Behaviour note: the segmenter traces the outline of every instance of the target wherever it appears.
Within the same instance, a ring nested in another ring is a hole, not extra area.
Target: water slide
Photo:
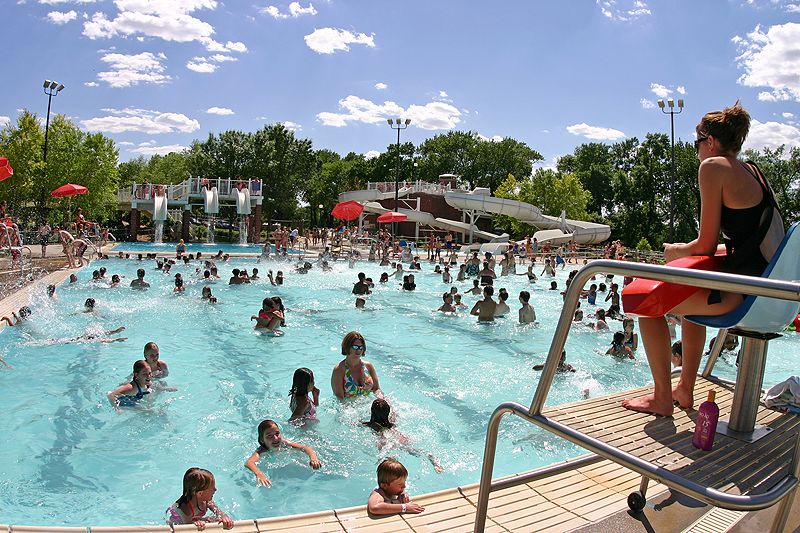
[[[357,190],[344,192],[339,194],[339,202],[343,202],[351,200],[362,202],[372,202],[394,198],[394,191],[387,192],[383,192],[376,189],[368,189],[364,190]],[[403,197],[413,191],[413,187],[400,187],[398,190],[398,197]]]
[[[250,192],[248,188],[243,188],[241,189],[234,189],[237,196],[237,214],[242,215],[250,215],[251,213]]]
[[[508,235],[504,234],[500,236],[487,232],[481,230],[467,223],[434,217],[431,213],[424,211],[418,211],[399,207],[398,212],[406,215],[408,221],[422,224],[451,231],[468,233],[472,230],[473,235],[481,239],[493,241],[496,240],[508,240]],[[368,202],[364,204],[364,210],[371,213],[382,214],[390,211],[376,202]]]
[[[564,243],[574,239],[578,244],[587,244],[603,242],[610,237],[610,227],[603,224],[566,219],[565,216],[555,217],[542,214],[539,208],[528,203],[490,196],[488,188],[477,188],[471,192],[446,192],[445,200],[449,205],[462,210],[470,210],[508,216],[541,229],[533,235],[540,242],[550,242],[554,244]]]
[[[204,209],[206,214],[219,214],[219,204],[218,191],[216,185],[210,189],[206,188],[203,189],[204,193]]]
[[[157,194],[153,196],[154,205],[153,210],[153,221],[164,221],[167,219],[168,209],[168,203],[167,198],[164,194],[159,195]]]

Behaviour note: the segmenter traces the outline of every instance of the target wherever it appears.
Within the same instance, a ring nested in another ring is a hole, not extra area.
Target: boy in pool
[[[448,313],[452,313],[456,311],[456,309],[453,305],[453,295],[449,292],[445,292],[442,296],[444,304],[438,308],[437,311],[442,312]]]
[[[536,319],[535,309],[529,304],[530,296],[529,291],[521,291],[519,295],[519,300],[522,306],[519,310],[519,323],[522,324],[533,323]]]
[[[316,470],[320,468],[321,464],[314,450],[310,446],[304,445],[290,441],[282,436],[280,428],[277,423],[272,420],[267,419],[262,421],[257,428],[259,446],[247,460],[244,466],[248,469],[255,475],[258,486],[270,487],[272,483],[270,479],[258,468],[258,463],[262,456],[270,451],[278,451],[282,449],[289,448],[302,450],[308,457],[311,468]]]
[[[408,476],[408,471],[400,462],[392,459],[385,459],[379,465],[377,469],[378,486],[370,495],[367,506],[368,513],[374,515],[387,515],[407,513],[421,513],[425,508],[412,502],[410,496],[405,493],[406,480]]]
[[[566,362],[566,353],[563,349],[556,372],[576,372],[576,369],[571,365]],[[533,370],[540,371],[544,369],[544,364],[538,364],[533,367]]]
[[[150,284],[144,281],[145,273],[144,269],[141,268],[137,270],[137,278],[131,281],[130,286],[131,288],[142,289],[150,288]]]
[[[465,294],[470,294],[477,295],[481,294],[482,291],[480,287],[480,282],[478,279],[474,279],[476,280],[473,280],[473,287],[465,292],[467,293]]]
[[[494,291],[492,285],[485,285],[483,291],[484,299],[476,302],[469,314],[478,317],[478,322],[494,322],[495,311],[497,307],[497,302],[492,299],[492,296]]]

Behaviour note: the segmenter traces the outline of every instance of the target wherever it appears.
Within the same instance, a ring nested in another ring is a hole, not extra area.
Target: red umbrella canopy
[[[51,192],[51,196],[55,198],[68,196],[79,195],[88,193],[88,189],[84,186],[73,184],[68,183],[56,189]]]
[[[386,212],[378,217],[377,220],[380,223],[388,223],[401,222],[407,220],[407,215],[397,212]]]
[[[339,203],[332,209],[332,215],[337,218],[349,221],[349,220],[353,220],[359,217],[363,210],[363,205],[355,201],[352,200]]]
[[[3,157],[0,160],[0,181],[1,181],[13,175],[13,169],[10,164],[7,158]]]

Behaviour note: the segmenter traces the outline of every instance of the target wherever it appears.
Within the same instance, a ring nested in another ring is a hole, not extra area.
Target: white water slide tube
[[[477,189],[471,193],[459,192],[446,192],[445,197],[446,202],[453,207],[463,210],[471,210],[513,217],[523,222],[542,229],[533,236],[540,242],[550,241],[555,244],[569,241],[573,239],[580,244],[587,244],[603,242],[610,237],[610,227],[606,225],[543,215],[538,207],[523,202],[490,196],[487,189]]]
[[[399,208],[399,212],[406,215],[408,221],[456,232],[469,232],[471,229],[474,236],[486,240],[508,240],[508,235],[504,234],[500,236],[487,232],[481,230],[476,227],[470,227],[470,224],[441,218],[434,217],[431,213],[424,211],[419,211],[403,208]],[[376,202],[368,202],[364,204],[364,210],[371,213],[382,214],[390,211]]]
[[[168,202],[166,196],[162,195],[154,195],[153,198],[154,203],[153,212],[153,221],[164,221],[167,219],[168,207]]]
[[[204,187],[204,209],[206,214],[219,214],[219,205],[218,192],[217,187],[213,187],[210,189]]]
[[[339,202],[343,202],[351,200],[362,202],[372,202],[394,198],[394,191],[388,192],[384,192],[374,189],[369,189],[365,190],[357,190],[344,192],[339,194]],[[404,197],[414,189],[409,187],[401,187],[398,191],[398,197]]]
[[[242,215],[251,215],[250,191],[246,188],[240,189],[242,190],[235,189],[237,196],[237,214]]]

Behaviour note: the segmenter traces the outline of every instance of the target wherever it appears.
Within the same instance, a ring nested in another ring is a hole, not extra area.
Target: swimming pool
[[[208,256],[214,256],[220,249],[225,253],[237,253],[260,254],[264,245],[224,243],[186,243],[187,253],[196,253],[199,251]],[[118,242],[113,249],[114,254],[120,251],[136,254],[139,253],[153,253],[174,255],[177,242],[163,243],[137,242]],[[274,246],[272,248],[274,254]]]
[[[218,504],[236,519],[282,515],[363,504],[374,486],[376,463],[387,454],[397,456],[410,469],[409,493],[417,494],[475,482],[479,476],[486,422],[493,409],[504,400],[529,404],[539,375],[530,368],[544,359],[560,309],[561,296],[543,283],[529,284],[524,276],[498,279],[495,286],[509,288],[512,317],[481,326],[471,317],[436,314],[445,286],[436,274],[418,274],[416,293],[401,293],[396,282],[377,286],[364,311],[355,310],[350,289],[358,271],[338,262],[331,273],[291,274],[289,263],[258,264],[262,277],[269,268],[287,273],[286,286],[272,287],[265,279],[248,286],[227,286],[224,279],[211,287],[222,303],[214,307],[198,300],[202,285],[194,280],[195,264],[174,266],[190,283],[185,294],[172,294],[172,278],[154,270],[154,261],[97,260],[79,274],[79,284],[59,287],[57,303],[45,299],[41,287],[33,304],[36,313],[23,328],[7,328],[0,336],[0,354],[15,370],[0,372],[0,403],[6,439],[0,451],[0,502],[3,522],[48,525],[163,524],[163,510],[180,496],[182,472],[193,465],[210,469],[216,476]],[[368,346],[367,359],[375,364],[383,388],[397,415],[398,428],[410,438],[414,447],[436,454],[446,471],[437,475],[428,461],[401,450],[378,450],[373,433],[357,422],[368,419],[370,399],[341,404],[331,395],[330,371],[340,359],[341,337],[353,328],[363,332]],[[642,385],[651,379],[641,348],[636,361],[621,361],[598,354],[606,350],[611,337],[578,327],[567,340],[568,360],[579,372],[555,378],[550,404],[578,400],[587,387],[593,397]],[[513,417],[502,424],[495,470],[496,477],[545,465],[582,453],[580,449]],[[143,402],[148,409],[114,412],[104,394],[126,380],[146,341],[158,342],[162,358],[170,364],[168,384],[180,390],[153,394]],[[263,418],[277,419],[288,439],[314,446],[324,467],[311,471],[302,452],[273,454],[259,463],[273,482],[272,488],[256,487],[253,475],[242,465],[256,446],[256,427]],[[294,369],[309,366],[322,393],[317,423],[297,428],[289,424],[288,394]],[[280,295],[288,309],[285,336],[275,339],[254,333],[249,319],[266,295]],[[791,355],[798,345],[795,333],[771,343],[765,385],[780,381],[797,371]],[[144,292],[98,288],[89,281],[92,269],[102,267],[131,279],[139,266],[145,268],[152,288]],[[127,343],[48,345],[45,340],[126,325]],[[516,325],[517,293],[530,289],[540,326]],[[734,376],[734,357],[728,354],[717,363],[719,374]],[[256,267],[253,258],[219,264],[223,276],[235,267]],[[97,299],[97,315],[86,315],[79,312],[86,297]],[[376,280],[384,269],[364,262],[357,266]],[[567,272],[558,272],[561,288]],[[477,297],[465,296],[470,306]]]

